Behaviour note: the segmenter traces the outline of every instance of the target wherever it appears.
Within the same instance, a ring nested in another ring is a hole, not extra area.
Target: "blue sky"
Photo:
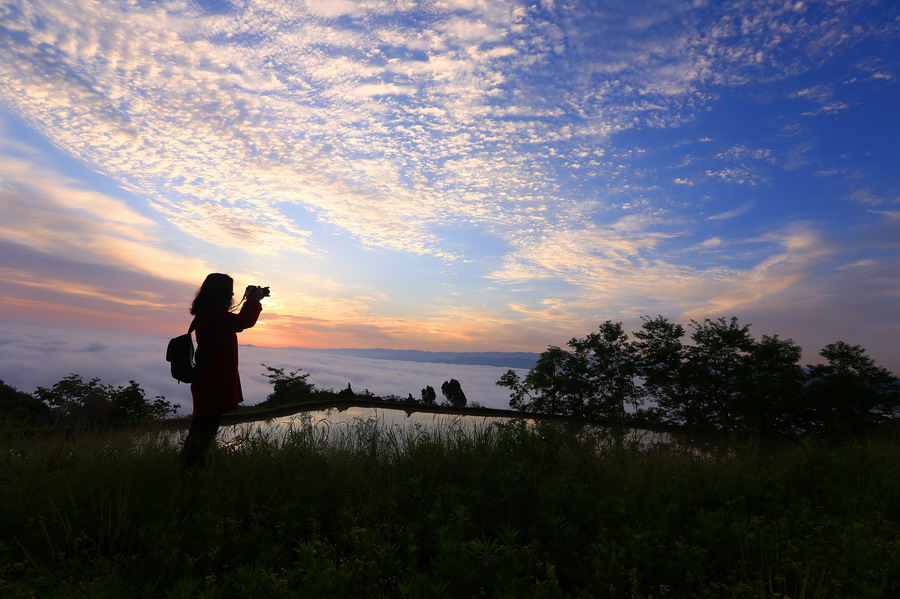
[[[736,315],[757,335],[778,333],[803,345],[807,362],[827,343],[840,339],[865,346],[880,363],[899,372],[900,120],[900,4],[888,1],[616,1],[396,0],[144,2],[9,0],[0,4],[0,311],[3,322],[73,330],[121,331],[150,336],[181,330],[191,297],[207,272],[229,272],[239,284],[270,284],[273,293],[258,327],[243,334],[243,341],[263,346],[374,347],[466,351],[538,351],[588,333],[607,318],[637,329],[640,316],[662,314],[678,321]]]

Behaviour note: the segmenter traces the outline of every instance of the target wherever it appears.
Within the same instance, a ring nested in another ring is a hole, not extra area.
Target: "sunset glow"
[[[825,344],[840,339],[863,345],[880,364],[900,372],[900,84],[900,4],[894,1],[573,1],[459,0],[225,1],[4,0],[0,7],[0,319],[7,324],[173,335],[187,326],[189,301],[207,272],[228,272],[241,290],[248,283],[271,286],[260,326],[241,334],[241,343],[265,346],[385,348],[466,351],[538,351],[588,333],[607,318],[637,329],[640,316],[661,314],[678,321],[736,315],[758,335],[775,333],[798,341],[810,362]]]

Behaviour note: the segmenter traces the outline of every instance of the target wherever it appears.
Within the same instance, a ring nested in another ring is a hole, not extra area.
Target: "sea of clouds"
[[[148,399],[160,395],[173,403],[180,404],[179,414],[189,414],[191,406],[190,388],[171,378],[165,352],[169,338],[73,329],[60,329],[4,324],[0,326],[0,380],[22,391],[32,393],[38,386],[49,387],[71,373],[80,374],[85,381],[95,378],[113,386],[126,385],[133,379],[144,389]],[[496,386],[496,382],[510,367],[505,366],[420,361],[429,358],[424,352],[414,352],[415,361],[383,357],[367,357],[363,355],[397,356],[403,353],[297,348],[268,348],[242,345],[239,350],[241,379],[246,406],[262,402],[272,389],[263,364],[290,372],[298,369],[310,375],[309,380],[318,388],[340,390],[350,384],[356,393],[367,391],[379,396],[395,395],[405,397],[410,393],[417,399],[426,385],[434,387],[441,400],[440,385],[451,378],[459,380],[469,401],[493,408],[507,408],[509,396],[507,389]],[[476,362],[480,360],[498,364],[501,354],[485,352],[466,354],[436,354],[432,359]],[[529,354],[510,354],[510,365],[521,365]],[[511,368],[522,374],[528,371],[523,368]]]

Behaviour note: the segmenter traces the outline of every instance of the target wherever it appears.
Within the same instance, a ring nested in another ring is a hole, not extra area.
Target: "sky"
[[[39,386],[49,388],[71,373],[79,374],[84,382],[97,378],[105,385],[126,386],[132,380],[138,383],[148,401],[160,395],[178,407],[177,415],[190,414],[192,405],[189,385],[179,383],[171,377],[167,362],[160,364],[168,339],[143,337],[123,332],[93,331],[79,337],[71,334],[60,337],[57,330],[16,324],[0,326],[0,380],[17,389],[31,393]],[[490,366],[373,358],[332,349],[276,348],[244,345],[239,349],[240,359],[239,367],[245,406],[254,405],[266,399],[273,389],[265,366],[283,369],[285,373],[309,374],[308,381],[318,389],[340,391],[350,384],[355,393],[363,394],[367,391],[379,397],[394,395],[405,399],[410,393],[418,400],[424,387],[430,386],[436,390],[438,402],[446,400],[441,393],[442,382],[455,378],[459,381],[469,403],[476,403],[489,408],[508,408],[509,390],[495,384],[510,367],[523,377],[528,371],[513,364]]]
[[[249,283],[272,287],[260,323],[239,338],[258,347],[417,349],[435,351],[541,351],[614,320],[635,331],[642,317],[660,314],[678,322],[736,316],[757,336],[777,334],[801,344],[808,364],[825,344],[840,340],[864,346],[879,364],[900,373],[900,83],[900,4],[892,0],[737,1],[283,0],[0,0],[0,344],[23,349],[31,335],[71,348],[107,347],[106,339],[148,340],[147,347],[187,330],[189,304],[207,272],[228,272],[240,290]],[[84,365],[53,351],[44,366],[60,376]]]

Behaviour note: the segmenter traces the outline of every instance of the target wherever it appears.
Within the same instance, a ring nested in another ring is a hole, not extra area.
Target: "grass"
[[[149,429],[136,444],[134,430],[26,439],[6,430],[0,474],[0,595],[15,597],[660,597],[892,597],[900,594],[900,447],[896,432],[868,442],[831,447],[811,441],[782,447],[735,446],[714,453],[598,446],[555,425],[532,429],[515,424],[464,433],[447,429],[386,430],[368,421],[349,428],[324,429],[301,425],[278,439],[250,428],[238,442],[213,452],[205,470],[187,479],[178,472],[177,446]]]

